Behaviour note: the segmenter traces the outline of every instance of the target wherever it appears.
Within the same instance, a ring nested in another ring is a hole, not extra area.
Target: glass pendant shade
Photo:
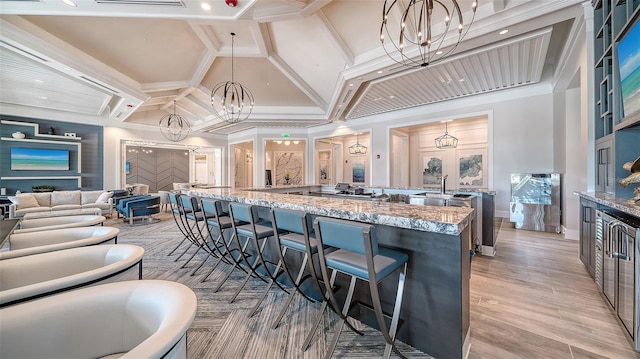
[[[363,155],[367,153],[367,147],[363,145],[359,144],[358,134],[357,136],[356,134],[356,144],[349,146],[348,150],[350,155]]]

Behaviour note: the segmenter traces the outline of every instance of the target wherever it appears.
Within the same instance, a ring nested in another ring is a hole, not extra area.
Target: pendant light
[[[447,127],[447,122],[449,122],[450,121],[445,121],[445,134],[435,139],[435,144],[437,148],[442,149],[456,148],[458,143],[458,139],[448,134]]]
[[[160,130],[164,137],[174,142],[180,141],[187,137],[189,133],[191,128],[189,122],[185,119],[175,113],[175,105],[176,101],[174,99],[173,108],[173,113],[165,115],[161,118],[159,122],[159,126]]]
[[[216,85],[212,91],[211,96],[211,103],[217,116],[222,120],[232,124],[239,122],[248,118],[252,111],[254,100],[252,93],[244,86],[234,80],[234,38],[236,34],[231,32],[231,81],[222,82]]]
[[[360,134],[356,134],[356,144],[349,146],[348,150],[350,155],[363,155],[367,153],[367,147],[363,145],[359,144],[359,140],[358,135]]]

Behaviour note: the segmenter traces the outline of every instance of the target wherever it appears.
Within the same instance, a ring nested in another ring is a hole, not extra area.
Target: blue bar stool
[[[170,203],[172,207],[172,215],[177,226],[184,237],[180,243],[171,251],[169,255],[179,248],[183,244],[185,240],[189,240],[189,246],[173,261],[177,261],[184,256],[187,252],[194,244],[194,243],[187,230],[185,222],[185,217],[184,208],[179,202],[180,195],[172,192],[169,195]],[[199,249],[195,252],[199,251]]]
[[[325,282],[329,284],[326,288],[328,298],[335,311],[340,317],[336,331],[325,357],[329,359],[332,355],[343,327],[346,321],[357,279],[363,280],[369,283],[372,304],[380,330],[385,338],[386,344],[383,358],[389,358],[392,350],[401,357],[405,358],[395,345],[395,340],[403,294],[407,267],[408,256],[404,253],[382,247],[378,247],[375,228],[374,226],[351,221],[319,217],[314,222],[315,232],[320,245],[339,248],[331,253],[326,253],[322,250],[318,252],[322,276]],[[401,267],[393,313],[388,331],[385,321],[378,289],[378,283],[394,272]],[[338,272],[351,276],[350,283],[344,306],[341,311],[332,288]],[[319,315],[323,316],[324,306]],[[328,272],[330,268],[332,272],[330,277]]]
[[[304,212],[281,209],[272,209],[270,212],[276,242],[280,250],[277,251],[279,259],[275,272],[277,273],[282,265],[283,270],[293,287],[283,307],[272,325],[273,329],[277,328],[281,320],[288,308],[296,293],[300,293],[310,301],[313,301],[300,290],[300,285],[304,278],[305,269],[308,269],[309,274],[305,278],[312,278],[317,291],[321,294],[322,293],[313,263],[309,258],[318,252],[318,245],[315,236],[312,232],[310,218],[308,214]],[[305,254],[297,276],[294,280],[286,263],[285,258],[288,248]],[[275,281],[272,279],[264,293],[261,300],[262,301]]]
[[[195,275],[199,269],[203,266],[210,257],[220,258],[217,248],[218,243],[212,239],[212,243],[209,242],[208,232],[203,229],[207,226],[207,218],[212,217],[202,211],[198,198],[190,196],[180,196],[180,202],[184,209],[184,214],[187,225],[186,227],[190,236],[195,242],[195,244],[205,251],[207,255],[197,267],[192,271],[191,276]]]
[[[234,269],[238,268],[242,262],[242,257],[238,252],[239,248],[232,247],[234,233],[232,232],[231,237],[228,241],[224,232],[229,232],[233,227],[231,218],[228,212],[224,211],[223,202],[221,201],[209,199],[201,199],[201,207],[203,212],[207,217],[207,224],[206,229],[210,238],[214,237],[214,232],[217,232],[216,246],[221,256],[220,260],[214,265],[210,271],[200,282],[204,282],[213,272],[221,260],[232,266],[225,276],[215,289],[214,292],[218,290],[230,276]],[[241,225],[237,221],[236,225]]]
[[[230,304],[234,301],[251,277],[254,276],[268,283],[267,278],[275,279],[278,274],[269,270],[267,263],[271,264],[275,266],[275,263],[265,260],[263,252],[267,242],[266,238],[274,236],[274,231],[271,223],[258,217],[257,207],[233,202],[229,204],[229,214],[233,221],[232,224],[238,247],[243,249],[240,252],[244,262],[247,264],[248,273],[244,280],[231,299]],[[251,262],[249,260],[247,248],[250,241],[255,251],[255,259]],[[261,266],[266,273],[266,276],[257,272]],[[260,303],[260,300],[249,314],[250,317]],[[239,237],[245,237],[246,241],[242,244]],[[236,221],[242,223],[242,221],[247,224],[236,224]],[[281,286],[282,290],[286,290]]]

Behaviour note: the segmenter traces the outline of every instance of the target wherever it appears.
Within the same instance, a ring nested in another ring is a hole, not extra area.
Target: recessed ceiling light
[[[351,87],[355,85],[352,83],[349,84],[350,88]]]
[[[457,81],[461,82],[464,82],[465,80],[466,79],[462,78]]]
[[[443,52],[444,51],[440,50],[435,53],[438,55],[439,55],[443,53]]]
[[[384,71],[380,70],[376,72],[379,74],[384,73],[382,72]]]
[[[211,5],[207,3],[201,3],[201,8],[207,11],[211,10]]]
[[[35,79],[34,81],[38,83],[44,83],[44,81],[39,79]]]
[[[501,30],[499,33],[499,35],[503,35],[507,33],[508,33],[509,30],[507,29],[503,29],[505,30]]]
[[[62,0],[64,4],[65,4],[72,7],[77,7],[77,4],[72,0]]]
[[[389,97],[388,95],[389,99],[394,99],[395,97],[395,95],[389,95]]]
[[[47,100],[48,98],[49,97],[43,96],[39,96],[40,99]]]

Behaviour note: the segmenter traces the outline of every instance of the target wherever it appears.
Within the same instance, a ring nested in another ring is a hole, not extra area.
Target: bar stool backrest
[[[278,223],[276,224],[278,229],[299,234],[305,234],[305,230],[302,224],[308,222],[300,219],[307,217],[300,213],[302,212],[282,209],[272,209],[274,224]],[[307,224],[307,232],[310,229]]]
[[[314,222],[316,233],[322,244],[362,254],[367,254],[365,241],[368,236],[371,242],[372,257],[378,255],[378,248],[375,227],[356,222],[329,218],[325,218],[317,217]]]
[[[233,202],[229,204],[231,215],[235,221],[239,221],[243,222],[254,223],[254,218],[256,218],[253,206]]]
[[[225,213],[224,212],[223,205],[221,201],[209,199],[202,199],[201,202],[203,212],[208,215],[214,215],[217,217]]]
[[[180,201],[186,212],[194,212],[198,210],[198,206],[197,199],[196,197],[186,196],[180,196]]]
[[[173,192],[170,192],[169,195],[169,200],[173,207],[175,208],[179,208],[178,203],[178,197],[179,195]]]

